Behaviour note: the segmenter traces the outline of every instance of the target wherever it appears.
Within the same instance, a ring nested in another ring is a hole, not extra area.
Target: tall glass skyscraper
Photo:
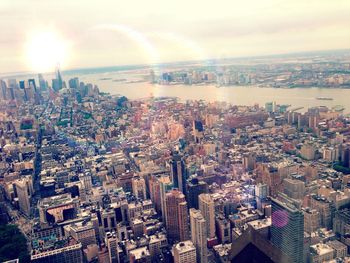
[[[186,173],[186,168],[185,163],[182,157],[179,153],[175,152],[171,161],[170,160],[171,172],[171,178],[174,188],[178,188],[183,194],[186,194],[186,182],[187,178]]]
[[[304,262],[304,217],[302,211],[297,208],[293,203],[285,200],[283,202],[277,199],[272,198],[272,215],[271,238],[271,243],[278,248],[286,255],[295,263],[300,263]]]

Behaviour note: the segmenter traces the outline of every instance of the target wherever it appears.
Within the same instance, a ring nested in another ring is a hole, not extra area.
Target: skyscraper
[[[0,93],[0,98],[5,100],[7,99],[6,92],[7,86],[5,81],[1,80],[0,81],[0,90],[1,88]]]
[[[55,75],[56,73],[56,78],[58,86],[58,88],[59,90],[63,88],[63,82],[61,74],[59,65],[57,65]]]
[[[183,241],[189,239],[189,231],[188,212],[187,203],[184,194],[177,189],[173,189],[168,193],[166,195],[166,225],[168,233],[168,237],[173,241]]]
[[[31,209],[31,197],[33,190],[32,181],[31,183],[31,178],[23,178],[16,180],[14,184],[15,186],[16,192],[18,199],[19,208],[22,212],[28,216],[30,215]]]
[[[198,203],[198,196],[203,193],[208,193],[208,185],[207,183],[203,181],[199,181],[197,178],[193,178],[190,182],[187,183],[187,192],[186,196],[189,207],[189,208],[193,208],[197,209],[199,208]]]
[[[182,157],[179,153],[178,154],[177,152],[173,154],[173,158],[170,162],[171,168],[171,178],[174,188],[178,188],[181,192],[185,194],[186,192],[186,170],[185,163]]]
[[[35,79],[28,79],[28,86],[30,86],[34,91],[35,93],[37,91],[37,87],[35,81]]]
[[[16,79],[9,79],[8,82],[8,89],[6,93],[7,99],[12,100],[16,99],[15,98],[15,91],[17,86],[17,82]]]
[[[272,217],[271,236],[271,240],[272,244],[278,248],[294,262],[299,263],[304,262],[304,216],[302,212],[291,202],[287,202],[287,198],[285,197],[283,202],[275,198],[271,198],[272,204]]]
[[[261,211],[263,210],[263,206],[262,205],[264,201],[267,197],[269,195],[269,191],[268,186],[267,184],[263,184],[259,183],[260,184],[255,185],[255,197],[257,204],[257,208]]]
[[[195,141],[198,143],[203,139],[204,135],[204,130],[202,122],[199,120],[194,120],[193,123],[193,133]]]
[[[158,179],[159,180],[160,188],[160,193],[161,209],[163,221],[166,223],[167,222],[166,217],[167,213],[166,212],[166,193],[172,189],[172,184],[169,176],[163,176]]]
[[[119,262],[118,251],[118,240],[116,234],[113,232],[108,232],[106,233],[105,242],[106,243],[108,250],[109,258],[109,262],[113,263],[117,263]]]
[[[207,228],[206,221],[201,213],[201,212],[202,211],[191,208],[193,209],[190,209],[190,217],[191,235],[191,239],[193,243],[196,248],[197,256],[197,262],[202,263],[206,263],[208,262],[207,239]]]
[[[43,91],[47,90],[47,83],[43,77],[43,76],[42,74],[38,74],[38,78],[39,82],[40,90]]]
[[[76,76],[75,78],[70,79],[68,83],[69,83],[69,88],[72,89],[78,89],[79,87],[79,80]]]
[[[209,239],[215,238],[215,205],[213,200],[210,194],[201,194],[198,196],[199,200],[199,209],[201,212],[206,221],[207,227],[208,230],[207,235]]]

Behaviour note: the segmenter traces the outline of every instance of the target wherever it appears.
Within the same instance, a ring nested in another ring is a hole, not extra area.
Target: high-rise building
[[[218,238],[219,242],[222,244],[226,244],[231,242],[231,228],[230,221],[227,219],[226,219],[224,215],[220,214],[218,216],[217,215],[215,220],[216,226],[216,231]]]
[[[303,181],[294,179],[286,178],[283,181],[284,189],[284,193],[289,197],[295,199],[301,199],[304,197],[305,191],[305,184]]]
[[[342,165],[346,167],[350,167],[350,145],[348,144],[342,144],[341,149],[341,159]]]
[[[199,200],[199,209],[201,212],[206,221],[208,232],[207,232],[209,240],[210,239],[215,238],[215,206],[214,201],[211,196],[210,194],[201,194],[198,196]]]
[[[7,88],[6,82],[2,80],[0,80],[0,99],[7,100],[6,92]]]
[[[38,74],[38,77],[40,89],[42,91],[46,91],[47,89],[47,83],[43,77],[43,76],[42,74]]]
[[[15,181],[14,184],[15,187],[18,200],[19,208],[22,212],[28,216],[30,215],[31,211],[31,197],[33,193],[33,189],[32,182],[30,177],[26,178],[22,178]]]
[[[20,81],[20,88],[24,90],[24,97],[25,101],[32,101],[34,100],[36,88],[35,81],[34,79],[29,79],[28,82],[24,81]]]
[[[172,184],[169,176],[163,176],[158,179],[160,186],[160,192],[161,210],[163,220],[165,223],[167,222],[166,217],[167,213],[166,212],[166,193],[172,189],[173,184]]]
[[[60,90],[60,85],[58,80],[56,79],[52,79],[52,89],[57,92]]]
[[[257,183],[259,184],[255,185],[255,197],[257,205],[257,209],[258,209],[263,212],[265,204],[269,202],[266,201],[269,194],[269,188],[267,184]]]
[[[265,110],[270,113],[275,112],[276,108],[276,102],[268,102],[266,103],[265,104]]]
[[[187,184],[187,192],[186,197],[189,207],[189,208],[193,208],[197,209],[199,208],[198,203],[198,197],[199,195],[204,193],[208,193],[208,185],[207,183],[203,181],[199,181],[198,178],[194,178],[189,182]]]
[[[243,157],[243,165],[246,170],[249,171],[253,170],[255,167],[256,162],[256,158],[255,154],[251,153],[247,154],[246,153]]]
[[[104,231],[107,232],[112,232],[116,230],[117,226],[116,214],[114,210],[112,209],[107,208],[107,209],[102,210],[100,214],[101,222]]]
[[[170,240],[175,241],[183,241],[189,239],[189,231],[188,212],[187,203],[184,194],[180,191],[176,189],[172,189],[169,193],[166,194],[166,224],[168,236]]]
[[[272,217],[271,236],[271,240],[272,244],[278,248],[294,262],[296,263],[300,263],[304,262],[304,217],[302,211],[295,207],[292,201],[288,202],[283,202],[275,198],[271,198],[272,204]],[[288,200],[285,196],[283,200]]]
[[[320,227],[320,215],[318,211],[314,209],[307,208],[305,209],[304,210],[304,231],[309,233],[317,231]]]
[[[76,76],[75,78],[70,79],[68,83],[69,84],[69,88],[72,89],[78,89],[79,87],[79,80]]]
[[[141,199],[146,200],[146,186],[145,179],[141,177],[133,177],[132,180],[132,185],[133,193],[135,197]]]
[[[207,263],[208,261],[207,240],[207,228],[206,221],[201,213],[201,212],[202,211],[191,208],[190,211],[190,219],[191,235],[191,239],[193,243],[196,248],[197,256],[197,261],[200,263]]]
[[[202,122],[199,120],[194,120],[193,123],[193,133],[195,141],[198,143],[203,139],[204,135],[204,130]]]
[[[173,185],[174,188],[178,188],[181,192],[185,194],[186,192],[186,168],[185,163],[182,157],[179,153],[174,153],[171,162],[170,160],[171,172],[171,178]]]
[[[14,100],[15,98],[15,91],[17,87],[17,83],[16,79],[9,79],[8,82],[8,86],[7,86],[8,88],[6,94],[6,98],[9,100]]]
[[[28,79],[28,86],[30,86],[34,91],[35,93],[37,91],[37,87],[36,84],[35,79]]]
[[[150,198],[152,201],[154,205],[154,207],[157,212],[157,213],[161,214],[161,199],[160,184],[159,180],[161,177],[162,176],[152,175],[149,178],[148,182],[149,186],[149,192]]]
[[[57,65],[55,75],[56,73],[56,78],[58,86],[58,90],[62,89],[63,87],[63,81],[62,76],[61,74],[59,65]]]
[[[178,243],[173,247],[174,263],[192,263],[197,261],[196,254],[196,249],[192,242],[193,241],[188,240],[183,242]]]
[[[302,157],[303,158],[307,160],[314,160],[316,155],[316,149],[313,145],[309,143],[305,143],[301,148],[300,153]]]
[[[105,239],[105,243],[108,249],[109,261],[111,263],[119,263],[118,248],[118,240],[117,236],[115,232],[107,232],[106,235]]]
[[[320,223],[322,227],[325,227],[329,229],[332,227],[332,220],[333,206],[332,202],[327,199],[324,197],[316,195],[312,195],[310,199],[310,207],[313,209],[317,210],[319,213],[320,219]]]
[[[333,225],[333,229],[336,234],[342,236],[349,235],[350,233],[350,209],[348,208],[340,210],[339,210],[335,212],[335,215]]]
[[[259,183],[260,184],[255,185],[255,196],[260,199],[266,199],[269,194],[269,192],[268,185]]]

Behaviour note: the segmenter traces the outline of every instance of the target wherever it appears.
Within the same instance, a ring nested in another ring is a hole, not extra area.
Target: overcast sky
[[[32,70],[31,65],[28,61],[27,46],[39,32],[54,31],[65,44],[67,56],[62,63],[64,68],[74,68],[176,61],[184,60],[277,54],[304,51],[343,49],[350,48],[350,0],[177,0],[108,0],[0,0],[0,72],[7,72]]]

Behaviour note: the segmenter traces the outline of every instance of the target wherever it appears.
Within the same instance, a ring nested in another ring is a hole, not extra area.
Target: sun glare
[[[38,72],[48,72],[53,71],[57,64],[65,65],[68,55],[68,43],[55,32],[53,31],[41,31],[43,32],[38,32],[31,35],[27,44],[26,48],[26,52],[28,63],[31,69]]]

